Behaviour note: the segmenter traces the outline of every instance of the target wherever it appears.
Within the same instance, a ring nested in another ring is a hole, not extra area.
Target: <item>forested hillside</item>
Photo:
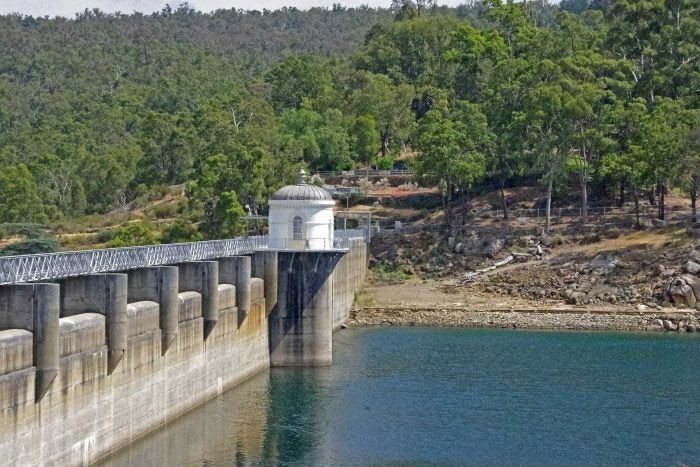
[[[659,196],[659,217],[664,218],[664,193],[674,187],[696,196],[700,175],[700,8],[695,0],[563,0],[559,6],[540,1],[514,3],[489,0],[451,9],[408,0],[385,10],[343,8],[252,12],[226,10],[204,15],[185,6],[151,15],[113,15],[87,11],[71,20],[0,16],[0,223],[49,222],[107,212],[148,199],[168,185],[187,183],[188,202],[178,212],[181,221],[171,227],[164,241],[231,236],[240,233],[244,204],[260,210],[270,193],[289,180],[298,169],[328,170],[370,165],[390,166],[400,151],[415,151],[414,168],[425,182],[439,185],[448,204],[486,177],[503,181],[515,175],[538,173],[550,200],[565,181],[577,176],[584,208],[591,186],[596,195],[616,193],[638,202],[642,192]]]

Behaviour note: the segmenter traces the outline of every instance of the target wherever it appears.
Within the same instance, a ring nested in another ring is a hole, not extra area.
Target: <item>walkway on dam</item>
[[[122,271],[146,267],[196,261],[210,260],[222,257],[251,254],[268,246],[268,236],[250,236],[230,239],[176,244],[92,250],[16,256],[0,257],[0,285],[14,284],[71,277],[90,274]],[[335,238],[339,240],[338,249],[347,249],[347,239],[366,236],[363,229],[335,230]]]

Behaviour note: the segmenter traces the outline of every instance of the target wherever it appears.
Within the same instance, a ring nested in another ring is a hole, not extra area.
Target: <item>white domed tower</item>
[[[333,210],[335,203],[328,192],[322,188],[307,184],[305,171],[301,170],[299,174],[299,182],[295,185],[284,186],[272,195],[269,201],[269,248],[274,249],[301,250],[326,250],[333,249],[334,239],[334,214]]]

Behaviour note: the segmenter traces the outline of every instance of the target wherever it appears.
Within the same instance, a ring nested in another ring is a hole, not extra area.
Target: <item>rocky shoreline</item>
[[[669,309],[642,311],[617,311],[576,308],[558,309],[542,309],[538,308],[477,310],[460,308],[390,307],[367,307],[353,309],[348,325],[353,326],[393,325],[400,326],[435,326],[448,327],[571,330],[659,331],[674,332],[700,332],[700,312],[692,310],[681,310]]]

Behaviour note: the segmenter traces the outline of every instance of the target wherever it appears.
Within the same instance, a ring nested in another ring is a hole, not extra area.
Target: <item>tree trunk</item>
[[[388,138],[389,134],[388,129],[386,129],[381,133],[380,137],[381,141],[381,152],[382,156],[386,156],[388,152]]]
[[[462,225],[466,225],[466,221],[468,212],[468,198],[466,190],[466,187],[463,187],[463,191],[464,195],[462,201],[462,211],[461,209],[462,217]]]
[[[587,201],[587,177],[585,173],[580,177],[581,187],[581,206],[582,210],[581,213],[582,221],[584,225],[587,223],[588,210]]]
[[[658,219],[663,220],[665,219],[665,199],[666,187],[663,182],[659,182],[658,187],[659,200],[658,205]]]
[[[545,228],[545,234],[549,234],[551,221],[551,204],[553,188],[553,175],[551,175],[548,182],[547,195],[546,211]]]
[[[638,189],[636,185],[633,188],[633,197],[635,209],[636,222],[635,226],[638,230],[639,229],[641,228],[640,219],[639,200]]]
[[[447,194],[446,194],[444,195],[443,196],[443,204],[444,218],[444,222],[446,223],[448,222],[447,215],[448,217],[447,210]]]
[[[691,198],[692,222],[697,224],[697,214],[696,203],[697,199],[698,187],[700,179],[697,175],[692,175],[691,180],[690,198]]]
[[[447,225],[452,225],[452,182],[448,179],[447,186],[447,205],[445,213],[445,219]]]
[[[653,189],[648,190],[648,196],[649,202],[651,206],[655,206],[657,205],[656,200],[656,191],[654,187],[651,188]]]
[[[625,201],[625,182],[621,180],[620,185],[619,198],[618,205],[621,209],[624,205]]]
[[[501,203],[503,211],[503,218],[504,220],[508,220],[509,216],[508,215],[508,209],[505,194],[504,188],[505,182],[505,177],[501,176],[500,178],[499,176],[500,185]]]

